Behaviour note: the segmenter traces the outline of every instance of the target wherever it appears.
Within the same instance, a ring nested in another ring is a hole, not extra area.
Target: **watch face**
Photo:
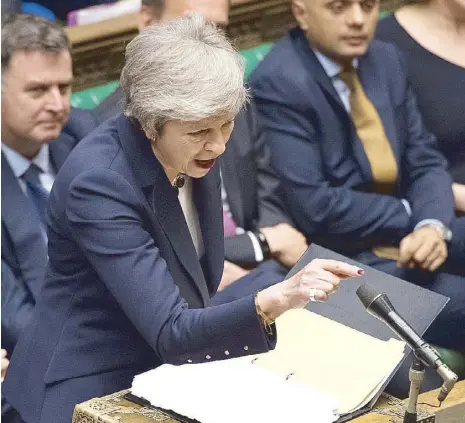
[[[452,233],[450,229],[443,225],[439,225],[441,226],[437,226],[437,228],[441,235],[444,241],[450,241],[452,237]]]
[[[451,241],[452,237],[452,231],[450,229],[446,229],[445,234],[445,240],[450,241]]]

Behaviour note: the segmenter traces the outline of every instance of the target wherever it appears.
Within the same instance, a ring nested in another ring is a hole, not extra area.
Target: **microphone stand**
[[[409,394],[408,403],[406,411],[404,415],[403,423],[417,423],[417,406],[418,398],[422,382],[424,378],[425,372],[425,366],[414,354],[414,356],[409,372],[410,389]]]

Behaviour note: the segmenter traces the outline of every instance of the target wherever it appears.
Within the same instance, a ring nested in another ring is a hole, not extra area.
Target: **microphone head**
[[[362,303],[365,307],[365,308],[369,308],[370,305],[376,297],[380,295],[380,293],[376,291],[374,287],[368,284],[363,284],[357,289],[356,293]]]

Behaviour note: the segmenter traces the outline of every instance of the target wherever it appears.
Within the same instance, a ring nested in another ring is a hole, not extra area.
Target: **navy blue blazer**
[[[236,224],[247,231],[255,231],[264,226],[273,226],[279,223],[289,223],[289,219],[285,214],[276,192],[279,182],[274,174],[270,170],[269,164],[270,156],[263,134],[258,125],[255,105],[251,101],[246,110],[241,111],[236,117],[234,128],[224,154],[220,158],[220,164],[224,186],[232,215]],[[225,259],[243,266],[256,266],[256,262],[254,249],[250,237],[246,233],[225,238]],[[119,87],[96,108],[96,113],[101,121],[122,113],[123,105],[123,90]]]
[[[419,221],[429,218],[439,220],[449,226],[454,216],[453,200],[451,188],[452,179],[448,173],[446,160],[437,149],[435,138],[426,131],[417,108],[415,99],[407,79],[407,70],[399,52],[393,45],[373,40],[367,52],[359,61],[359,77],[367,95],[378,110],[399,167],[399,179],[393,196],[369,192],[373,177],[369,163],[352,121],[330,80],[310,47],[303,31],[297,27],[278,42],[253,73],[250,83],[267,139],[271,148],[272,165],[282,180],[282,196],[297,227],[312,240],[340,252],[342,245],[354,246],[355,241],[365,244],[396,243],[411,231]],[[400,200],[406,198],[413,209],[411,218]]]
[[[24,194],[8,162],[2,152],[2,182],[2,232],[1,265],[2,287],[2,346],[11,354],[20,334],[31,318],[38,295],[42,286],[47,262],[47,248],[45,240],[41,232],[41,222],[34,206]],[[51,163],[55,171],[59,170],[70,152],[82,137],[98,125],[97,117],[89,111],[72,108],[69,119],[58,139],[50,144],[49,151]]]
[[[175,191],[155,157],[145,134],[123,115],[108,121],[79,143],[58,174],[50,196],[48,214],[49,264],[43,290],[36,308],[37,318],[26,330],[15,349],[3,388],[4,395],[26,422],[69,422],[76,403],[129,387],[135,374],[164,363],[180,364],[227,358],[267,351],[274,341],[267,337],[256,314],[253,295],[228,303],[203,309],[218,287],[223,267],[223,235],[219,169],[217,165],[203,178],[192,181],[205,248],[204,259],[198,258]]]

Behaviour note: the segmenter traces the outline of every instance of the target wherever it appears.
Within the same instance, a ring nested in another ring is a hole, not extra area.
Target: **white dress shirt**
[[[193,199],[192,181],[190,177],[185,176],[185,183],[183,187],[178,189],[178,197],[186,222],[198,257],[202,257],[205,251],[203,239],[201,231],[197,208]]]
[[[50,192],[55,179],[55,173],[50,162],[49,149],[49,145],[47,144],[42,145],[41,149],[33,159],[29,160],[13,149],[2,142],[1,148],[14,174],[17,179],[22,190],[27,195],[26,185],[22,178],[25,173],[33,162],[42,172],[39,175],[39,179],[44,189],[48,192]]]

